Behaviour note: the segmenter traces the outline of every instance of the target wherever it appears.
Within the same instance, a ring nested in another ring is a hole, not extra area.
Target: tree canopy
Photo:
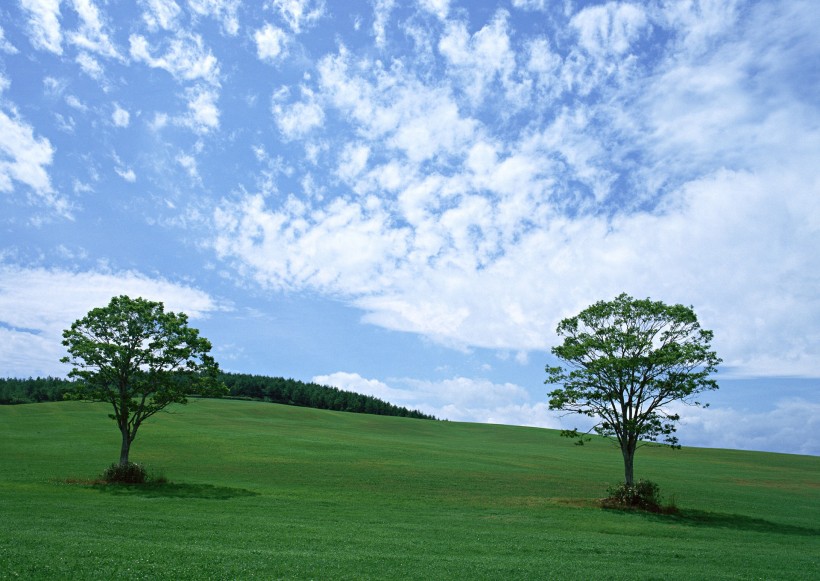
[[[721,360],[711,348],[712,332],[701,328],[693,309],[679,304],[670,306],[658,301],[638,300],[622,293],[612,301],[599,301],[573,317],[562,320],[556,330],[564,341],[551,352],[563,362],[563,366],[547,366],[547,384],[558,384],[562,386],[549,393],[549,409],[584,415],[598,420],[591,431],[615,440],[623,454],[626,484],[634,483],[634,455],[637,448],[648,442],[680,447],[674,434],[679,416],[668,407],[675,402],[707,406],[694,399],[699,393],[719,388],[711,377]],[[562,433],[583,443],[585,435],[574,429]]]
[[[60,361],[74,366],[68,376],[77,379],[65,396],[71,399],[111,403],[114,413],[109,416],[116,421],[122,435],[120,465],[128,464],[130,446],[143,422],[172,403],[187,404],[187,396],[192,394],[215,395],[225,390],[216,379],[218,365],[210,355],[211,343],[199,335],[199,331],[188,326],[188,317],[183,313],[165,312],[163,303],[125,296],[113,297],[107,306],[93,309],[84,317],[74,322],[63,334],[63,343],[69,354]]]

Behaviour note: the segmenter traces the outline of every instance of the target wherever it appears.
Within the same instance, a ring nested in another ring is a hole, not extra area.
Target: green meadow
[[[119,435],[105,405],[65,402],[0,407],[0,579],[820,579],[820,457],[722,450],[643,448],[636,455],[636,476],[657,481],[667,501],[673,496],[681,514],[671,516],[602,510],[596,502],[622,475],[622,460],[613,445],[599,440],[580,448],[551,430],[422,420],[336,412],[237,400],[198,400],[154,417],[142,427],[132,449],[132,459],[167,477],[169,483],[133,487],[94,484],[95,477],[119,456]]]

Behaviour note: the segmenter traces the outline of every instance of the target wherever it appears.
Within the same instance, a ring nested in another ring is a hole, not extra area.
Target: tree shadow
[[[163,483],[129,484],[97,483],[91,484],[93,488],[103,493],[121,496],[136,496],[148,498],[178,498],[220,500],[258,496],[259,493],[245,489],[211,485],[207,484],[196,484],[164,482]]]
[[[751,517],[745,515],[711,512],[692,509],[679,509],[675,514],[642,513],[646,517],[659,522],[684,524],[688,526],[730,529],[744,531],[803,536],[820,536],[820,529],[773,522],[765,519]]]

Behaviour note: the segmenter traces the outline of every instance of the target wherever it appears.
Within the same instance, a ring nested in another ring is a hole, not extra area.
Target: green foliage
[[[231,396],[248,398],[290,405],[330,410],[425,419],[435,419],[433,416],[391,404],[377,398],[313,383],[307,383],[292,379],[245,374],[223,373],[218,377],[228,388]]]
[[[664,492],[677,493],[680,515],[601,509],[598,499],[619,470],[619,460],[607,446],[567,447],[555,431],[509,426],[423,421],[394,417],[343,413],[249,401],[195,400],[181,413],[168,415],[143,433],[142,461],[167,473],[170,484],[131,486],[89,484],[108,463],[114,433],[101,405],[64,402],[0,407],[0,579],[625,579],[818,579],[817,542],[820,531],[820,457],[684,448],[672,458],[664,449],[643,449],[643,463]]]
[[[122,436],[120,464],[127,465],[130,446],[143,422],[172,403],[185,404],[190,394],[217,395],[226,390],[217,380],[218,365],[210,355],[211,343],[199,335],[199,330],[187,326],[187,316],[183,313],[165,312],[163,303],[120,296],[112,298],[108,306],[93,309],[83,318],[76,321],[63,334],[63,343],[69,354],[60,361],[74,366],[68,376],[76,380],[65,398],[112,404],[114,413],[109,416],[116,421]]]
[[[563,386],[549,393],[549,408],[598,419],[593,429],[597,434],[614,439],[621,449],[625,466],[625,483],[633,483],[633,462],[635,450],[645,442],[661,443],[679,449],[678,439],[674,435],[679,415],[668,411],[669,404],[679,401],[692,405],[702,405],[695,397],[700,393],[719,388],[710,377],[721,361],[711,349],[712,332],[701,328],[691,307],[634,299],[624,293],[612,301],[595,303],[576,316],[560,321],[556,332],[563,337],[563,343],[553,348],[551,352],[563,362],[563,366],[547,366],[547,384],[559,384]],[[584,437],[576,430],[566,430],[564,436]]]
[[[607,491],[607,497],[604,499],[603,506],[607,508],[637,508],[653,512],[661,512],[661,503],[660,488],[657,483],[647,480],[640,479],[637,483],[629,484],[623,483],[610,487]]]
[[[0,378],[0,405],[9,405],[31,403],[37,403],[49,401],[61,401],[65,393],[72,389],[72,382],[67,380],[48,376],[44,378],[29,378],[25,379],[11,378]]]
[[[133,484],[141,484],[145,483],[148,477],[147,471],[142,465],[131,462],[124,464],[114,463],[109,466],[102,475],[102,479],[106,482],[110,483]]]

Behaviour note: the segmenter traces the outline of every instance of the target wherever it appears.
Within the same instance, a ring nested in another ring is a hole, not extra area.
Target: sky
[[[621,294],[693,307],[722,361],[708,409],[684,406],[678,434],[683,445],[820,454],[820,2],[807,1],[651,0],[638,2],[550,0],[449,1],[193,0],[9,0],[0,6],[0,377],[65,376],[61,330],[116,295],[143,296],[185,313],[213,344],[213,354],[224,370],[296,378],[365,393],[450,420],[570,428],[576,420],[548,410],[545,365],[555,365],[556,324],[593,303]]]

